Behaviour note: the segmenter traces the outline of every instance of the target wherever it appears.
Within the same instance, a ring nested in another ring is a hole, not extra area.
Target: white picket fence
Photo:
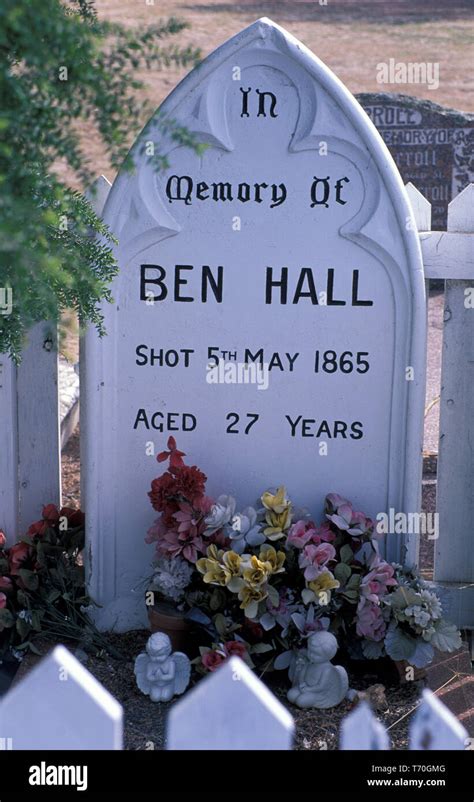
[[[0,750],[34,749],[38,750],[123,749],[123,710],[119,703],[65,647],[58,646],[0,701]],[[166,748],[172,750],[288,750],[292,748],[295,728],[291,713],[257,677],[240,658],[233,657],[172,705],[168,714],[166,732]],[[410,723],[409,744],[410,750],[462,750],[471,746],[468,733],[456,718],[432,692],[424,689],[421,701]],[[390,750],[390,736],[365,702],[361,702],[342,722],[339,748],[345,750]],[[150,748],[145,741],[142,748]],[[314,710],[316,720],[320,713]]]
[[[463,628],[474,629],[474,550],[472,546],[472,501],[474,497],[474,454],[472,429],[474,417],[474,251],[474,184],[470,185],[449,204],[447,232],[431,231],[431,205],[411,183],[407,189],[419,235],[426,279],[445,279],[445,297],[437,504],[441,537],[436,541],[434,576],[446,615]],[[60,449],[56,336],[46,324],[38,324],[31,332],[21,365],[17,369],[6,356],[0,357],[0,412],[1,430],[0,465],[0,526],[12,541],[23,533],[31,522],[39,517],[43,503],[60,502]],[[102,212],[111,184],[102,176],[96,183],[92,201],[98,214]],[[416,565],[419,545],[416,538],[406,537],[407,561]],[[80,362],[81,380],[84,386],[87,379],[87,365],[83,354]]]

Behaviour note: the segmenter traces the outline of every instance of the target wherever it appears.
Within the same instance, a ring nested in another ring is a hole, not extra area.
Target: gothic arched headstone
[[[390,155],[366,114],[338,79],[298,41],[268,19],[260,19],[214,52],[175,89],[135,143],[135,173],[121,171],[108,197],[103,217],[118,239],[119,274],[112,289],[115,303],[104,308],[108,336],[100,340],[88,332],[86,386],[82,396],[86,458],[83,466],[90,556],[90,590],[102,607],[101,626],[126,629],[140,624],[144,609],[142,594],[132,591],[147,572],[151,553],[142,540],[154,516],[146,495],[151,479],[159,473],[155,459],[146,455],[146,444],[153,440],[157,454],[171,433],[182,450],[207,473],[209,494],[232,493],[243,508],[269,487],[284,484],[293,500],[320,518],[325,494],[335,490],[372,516],[383,510],[414,511],[418,509],[424,387],[425,315],[421,254],[405,190]],[[159,121],[174,120],[208,146],[203,154],[177,144]],[[157,174],[145,151],[155,141],[170,167]],[[241,363],[263,362],[263,370],[251,369],[256,383],[246,382]],[[387,553],[399,557],[398,545],[392,536]],[[207,363],[226,362],[211,374]]]

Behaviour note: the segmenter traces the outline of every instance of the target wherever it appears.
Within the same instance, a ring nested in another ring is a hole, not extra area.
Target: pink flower
[[[238,641],[229,641],[224,643],[224,651],[228,657],[235,655],[243,659],[247,652],[246,645]]]
[[[6,595],[2,592],[0,592],[0,609],[2,609],[6,607],[7,599]]]
[[[329,561],[334,559],[336,554],[335,548],[329,543],[325,542],[318,545],[310,544],[304,547],[303,553],[299,556],[299,564],[300,568],[305,568],[304,576],[307,581],[312,581],[321,573],[321,569],[326,566]]]
[[[203,666],[209,671],[215,671],[227,658],[221,653],[216,651],[212,651],[202,655],[201,659]]]
[[[287,540],[288,544],[292,545],[297,548],[303,548],[316,534],[315,524],[312,522],[307,522],[300,520],[291,526]]]
[[[362,598],[358,605],[357,614],[357,621],[356,630],[358,635],[375,641],[380,641],[384,638],[386,630],[386,624],[382,615],[381,609],[378,605],[367,602]]]
[[[3,530],[0,529],[0,549],[3,549],[6,544],[6,537]]]
[[[180,533],[176,530],[168,529],[164,537],[160,539],[157,548],[158,553],[162,554],[168,554],[173,557],[179,555],[181,555],[190,562],[194,564],[198,558],[199,554],[204,553],[204,545],[201,536],[194,536],[188,533]]]
[[[322,542],[331,542],[335,540],[336,536],[332,530],[328,522],[324,522],[321,526],[316,528],[316,531],[311,540],[318,545]]]
[[[354,511],[351,503],[342,497],[336,494],[329,494],[326,498],[326,516],[339,530],[346,531],[353,537],[361,536],[373,528],[373,521],[363,513],[358,511]]]
[[[199,516],[195,514],[194,510],[188,503],[183,502],[179,504],[179,510],[173,516],[178,523],[178,533],[189,535],[189,534],[196,535],[199,523]]]
[[[290,529],[287,541],[289,544],[301,549],[310,542],[318,545],[322,542],[329,542],[335,540],[336,536],[332,531],[329,523],[325,522],[319,527],[312,521],[308,522],[301,520],[294,523]]]
[[[388,591],[388,587],[397,585],[397,581],[394,578],[394,570],[393,566],[383,560],[379,560],[362,580],[360,587],[360,596],[378,605],[380,597],[384,596]]]
[[[0,576],[0,588],[4,590],[9,590],[12,586],[12,580],[8,577],[4,576]]]

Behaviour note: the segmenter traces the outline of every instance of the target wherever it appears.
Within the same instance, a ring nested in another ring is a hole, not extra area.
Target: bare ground
[[[468,111],[474,111],[472,60],[474,33],[474,6],[470,0],[376,0],[357,2],[353,0],[327,0],[327,5],[322,5],[316,0],[288,0],[268,2],[219,2],[215,0],[194,3],[189,0],[154,0],[153,5],[140,0],[98,0],[97,7],[101,17],[134,28],[155,23],[160,19],[176,16],[188,22],[190,27],[175,39],[179,44],[200,47],[204,57],[231,36],[262,16],[268,16],[298,38],[335,72],[353,93],[380,91],[381,85],[376,82],[376,65],[392,57],[399,62],[439,62],[440,78],[439,88],[431,91],[424,85],[383,85],[383,91],[403,92],[428,99],[446,106]],[[138,75],[145,85],[139,95],[150,102],[149,110],[144,107],[141,119],[137,120],[137,133],[146,122],[152,109],[156,109],[186,73],[188,69],[168,69],[164,71],[151,70]],[[84,126],[84,140],[87,144],[87,153],[97,175],[103,173],[112,181],[114,175],[98,137],[90,128]]]

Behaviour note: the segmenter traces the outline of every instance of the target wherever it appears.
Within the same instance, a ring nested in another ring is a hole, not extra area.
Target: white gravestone
[[[117,255],[121,270],[113,286],[114,305],[104,307],[108,336],[100,341],[91,330],[86,343],[88,379],[81,403],[86,411],[85,505],[91,554],[90,591],[103,608],[99,625],[126,630],[144,621],[143,594],[131,592],[147,571],[152,550],[142,540],[155,515],[145,494],[160,468],[145,447],[152,440],[158,454],[172,433],[181,449],[209,475],[208,494],[231,493],[243,508],[269,487],[284,483],[292,499],[321,519],[325,494],[334,491],[346,496],[365,512],[418,511],[424,389],[425,327],[424,287],[420,250],[406,193],[387,149],[365,113],[337,78],[296,39],[267,19],[261,19],[223,45],[187,77],[161,106],[160,115],[178,121],[208,146],[203,155],[166,139],[153,120],[135,143],[136,173],[122,172],[112,186],[103,215],[119,241]],[[167,156],[170,167],[157,176],[145,152],[153,140]],[[238,365],[264,364],[256,383],[231,381],[245,378]],[[206,366],[220,361],[220,382],[210,384]],[[392,534],[387,554],[401,559],[396,537]]]
[[[122,749],[123,713],[121,705],[65,647],[58,646],[0,701],[0,739],[7,739],[12,749],[25,750],[117,750]]]
[[[167,748],[171,750],[287,750],[292,748],[294,724],[291,714],[274,695],[240,658],[233,657],[221,666],[217,671],[201,682],[170,709],[167,722]]]

